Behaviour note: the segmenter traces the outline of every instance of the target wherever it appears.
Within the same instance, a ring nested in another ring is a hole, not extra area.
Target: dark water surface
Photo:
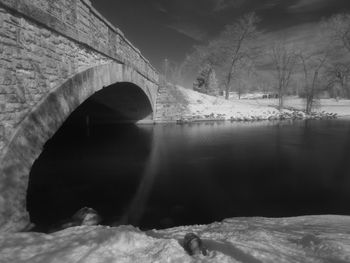
[[[88,131],[83,127],[64,127],[47,144],[41,156],[32,168],[28,193],[27,204],[32,221],[44,230],[70,216],[83,206],[94,207],[102,216],[105,224],[134,224],[144,229],[169,227],[179,225],[211,223],[228,217],[243,216],[258,216],[279,217],[315,214],[350,214],[350,121],[343,120],[315,121],[244,123],[206,123],[186,125],[161,125],[149,126],[119,125],[94,125]]]

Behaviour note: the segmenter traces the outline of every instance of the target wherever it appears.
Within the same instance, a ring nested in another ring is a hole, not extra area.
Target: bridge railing
[[[153,81],[158,82],[158,73],[146,58],[141,54],[140,50],[133,46],[130,42],[119,29],[115,27],[107,20],[94,8],[89,0],[0,0],[0,5],[11,9],[16,12],[18,12],[30,19],[73,40],[85,45],[101,53],[122,63],[131,65],[141,74]]]

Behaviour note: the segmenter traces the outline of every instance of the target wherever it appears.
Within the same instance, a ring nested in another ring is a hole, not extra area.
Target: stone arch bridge
[[[30,221],[26,208],[26,192],[31,165],[40,154],[44,144],[58,129],[69,115],[83,102],[93,94],[103,88],[121,82],[129,82],[140,87],[154,111],[151,119],[155,120],[158,90],[159,75],[146,58],[125,37],[121,31],[113,26],[94,9],[89,0],[0,0],[0,166],[0,232],[15,231],[21,230]]]

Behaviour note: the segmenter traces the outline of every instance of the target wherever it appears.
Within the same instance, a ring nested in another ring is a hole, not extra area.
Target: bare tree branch
[[[279,104],[278,106],[280,110],[283,108],[283,100],[284,94],[290,83],[291,77],[297,61],[297,56],[295,51],[286,44],[286,42],[277,42],[272,47],[270,55],[276,71],[277,75]]]

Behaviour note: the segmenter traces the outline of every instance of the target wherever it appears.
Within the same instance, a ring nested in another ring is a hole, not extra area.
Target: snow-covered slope
[[[190,226],[179,227],[170,229],[142,232],[131,226],[110,227],[98,226],[86,226],[70,228],[50,235],[35,233],[27,233],[7,234],[0,236],[0,263],[7,263],[74,263],[110,263],[115,262],[124,263],[185,262],[243,262],[252,263],[275,262],[350,262],[350,217],[334,216],[310,216],[306,217],[272,219],[266,218],[239,218],[227,219],[222,222],[208,225]],[[185,233],[193,232],[200,236],[209,253],[206,257],[202,255],[190,257],[180,245]]]
[[[203,116],[212,114],[216,115],[220,115],[224,114],[226,119],[237,118],[241,118],[254,116],[256,117],[260,116],[261,118],[266,119],[271,116],[278,115],[279,111],[275,108],[267,105],[261,105],[248,103],[244,100],[226,100],[222,98],[211,96],[180,87],[176,87],[184,96],[188,103],[188,110],[190,115],[199,115]]]
[[[320,100],[321,105],[314,110],[318,114],[306,115],[302,111],[305,107],[305,103],[302,99],[294,97],[287,97],[285,100],[285,105],[287,109],[280,111],[277,109],[278,99],[235,99],[225,100],[224,98],[211,96],[178,86],[177,87],[173,87],[184,99],[187,102],[186,107],[187,110],[183,112],[182,119],[189,121],[221,119],[221,120],[244,121],[269,120],[299,118],[323,118],[334,117],[334,113],[340,116],[350,116],[350,100],[337,101],[329,99],[329,100]]]

